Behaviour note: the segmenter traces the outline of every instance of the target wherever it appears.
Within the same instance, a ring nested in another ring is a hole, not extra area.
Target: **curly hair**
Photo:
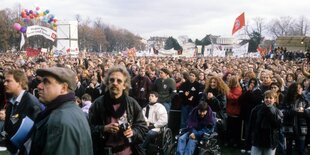
[[[230,90],[226,83],[220,78],[216,76],[213,76],[209,78],[206,82],[205,92],[207,93],[210,88],[211,79],[212,80],[214,79],[215,80],[217,84],[217,88],[220,93],[224,95],[227,95],[228,94]]]

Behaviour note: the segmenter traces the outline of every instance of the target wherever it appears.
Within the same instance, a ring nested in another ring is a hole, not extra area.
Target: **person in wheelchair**
[[[203,138],[205,134],[210,134],[214,131],[215,123],[216,125],[216,120],[214,115],[210,107],[206,102],[202,101],[190,112],[187,122],[187,128],[185,128],[182,132],[184,133],[179,137],[177,147],[177,155],[190,155],[194,154],[198,141],[199,141]]]
[[[144,116],[148,126],[149,131],[147,132],[145,140],[142,145],[142,148],[147,149],[149,145],[149,143],[153,140],[160,134],[161,128],[167,125],[168,121],[168,117],[167,112],[165,108],[162,104],[157,102],[159,96],[157,92],[153,91],[151,91],[149,97],[149,104],[141,110]]]

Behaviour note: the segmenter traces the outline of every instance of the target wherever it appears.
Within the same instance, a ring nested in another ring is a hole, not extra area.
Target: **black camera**
[[[130,126],[130,124],[128,123],[121,123],[119,126],[120,131],[123,132],[127,130]],[[128,142],[131,143],[132,141],[132,139],[130,138],[128,138]]]

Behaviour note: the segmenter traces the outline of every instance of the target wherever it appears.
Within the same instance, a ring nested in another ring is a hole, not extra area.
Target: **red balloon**
[[[25,12],[22,12],[21,16],[23,17],[21,18],[25,18],[27,16]]]

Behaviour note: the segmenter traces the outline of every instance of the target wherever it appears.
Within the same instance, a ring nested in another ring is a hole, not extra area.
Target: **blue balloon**
[[[21,27],[20,32],[25,33],[27,31],[27,27]]]
[[[26,23],[30,22],[29,21],[29,19],[25,18],[22,20]]]

